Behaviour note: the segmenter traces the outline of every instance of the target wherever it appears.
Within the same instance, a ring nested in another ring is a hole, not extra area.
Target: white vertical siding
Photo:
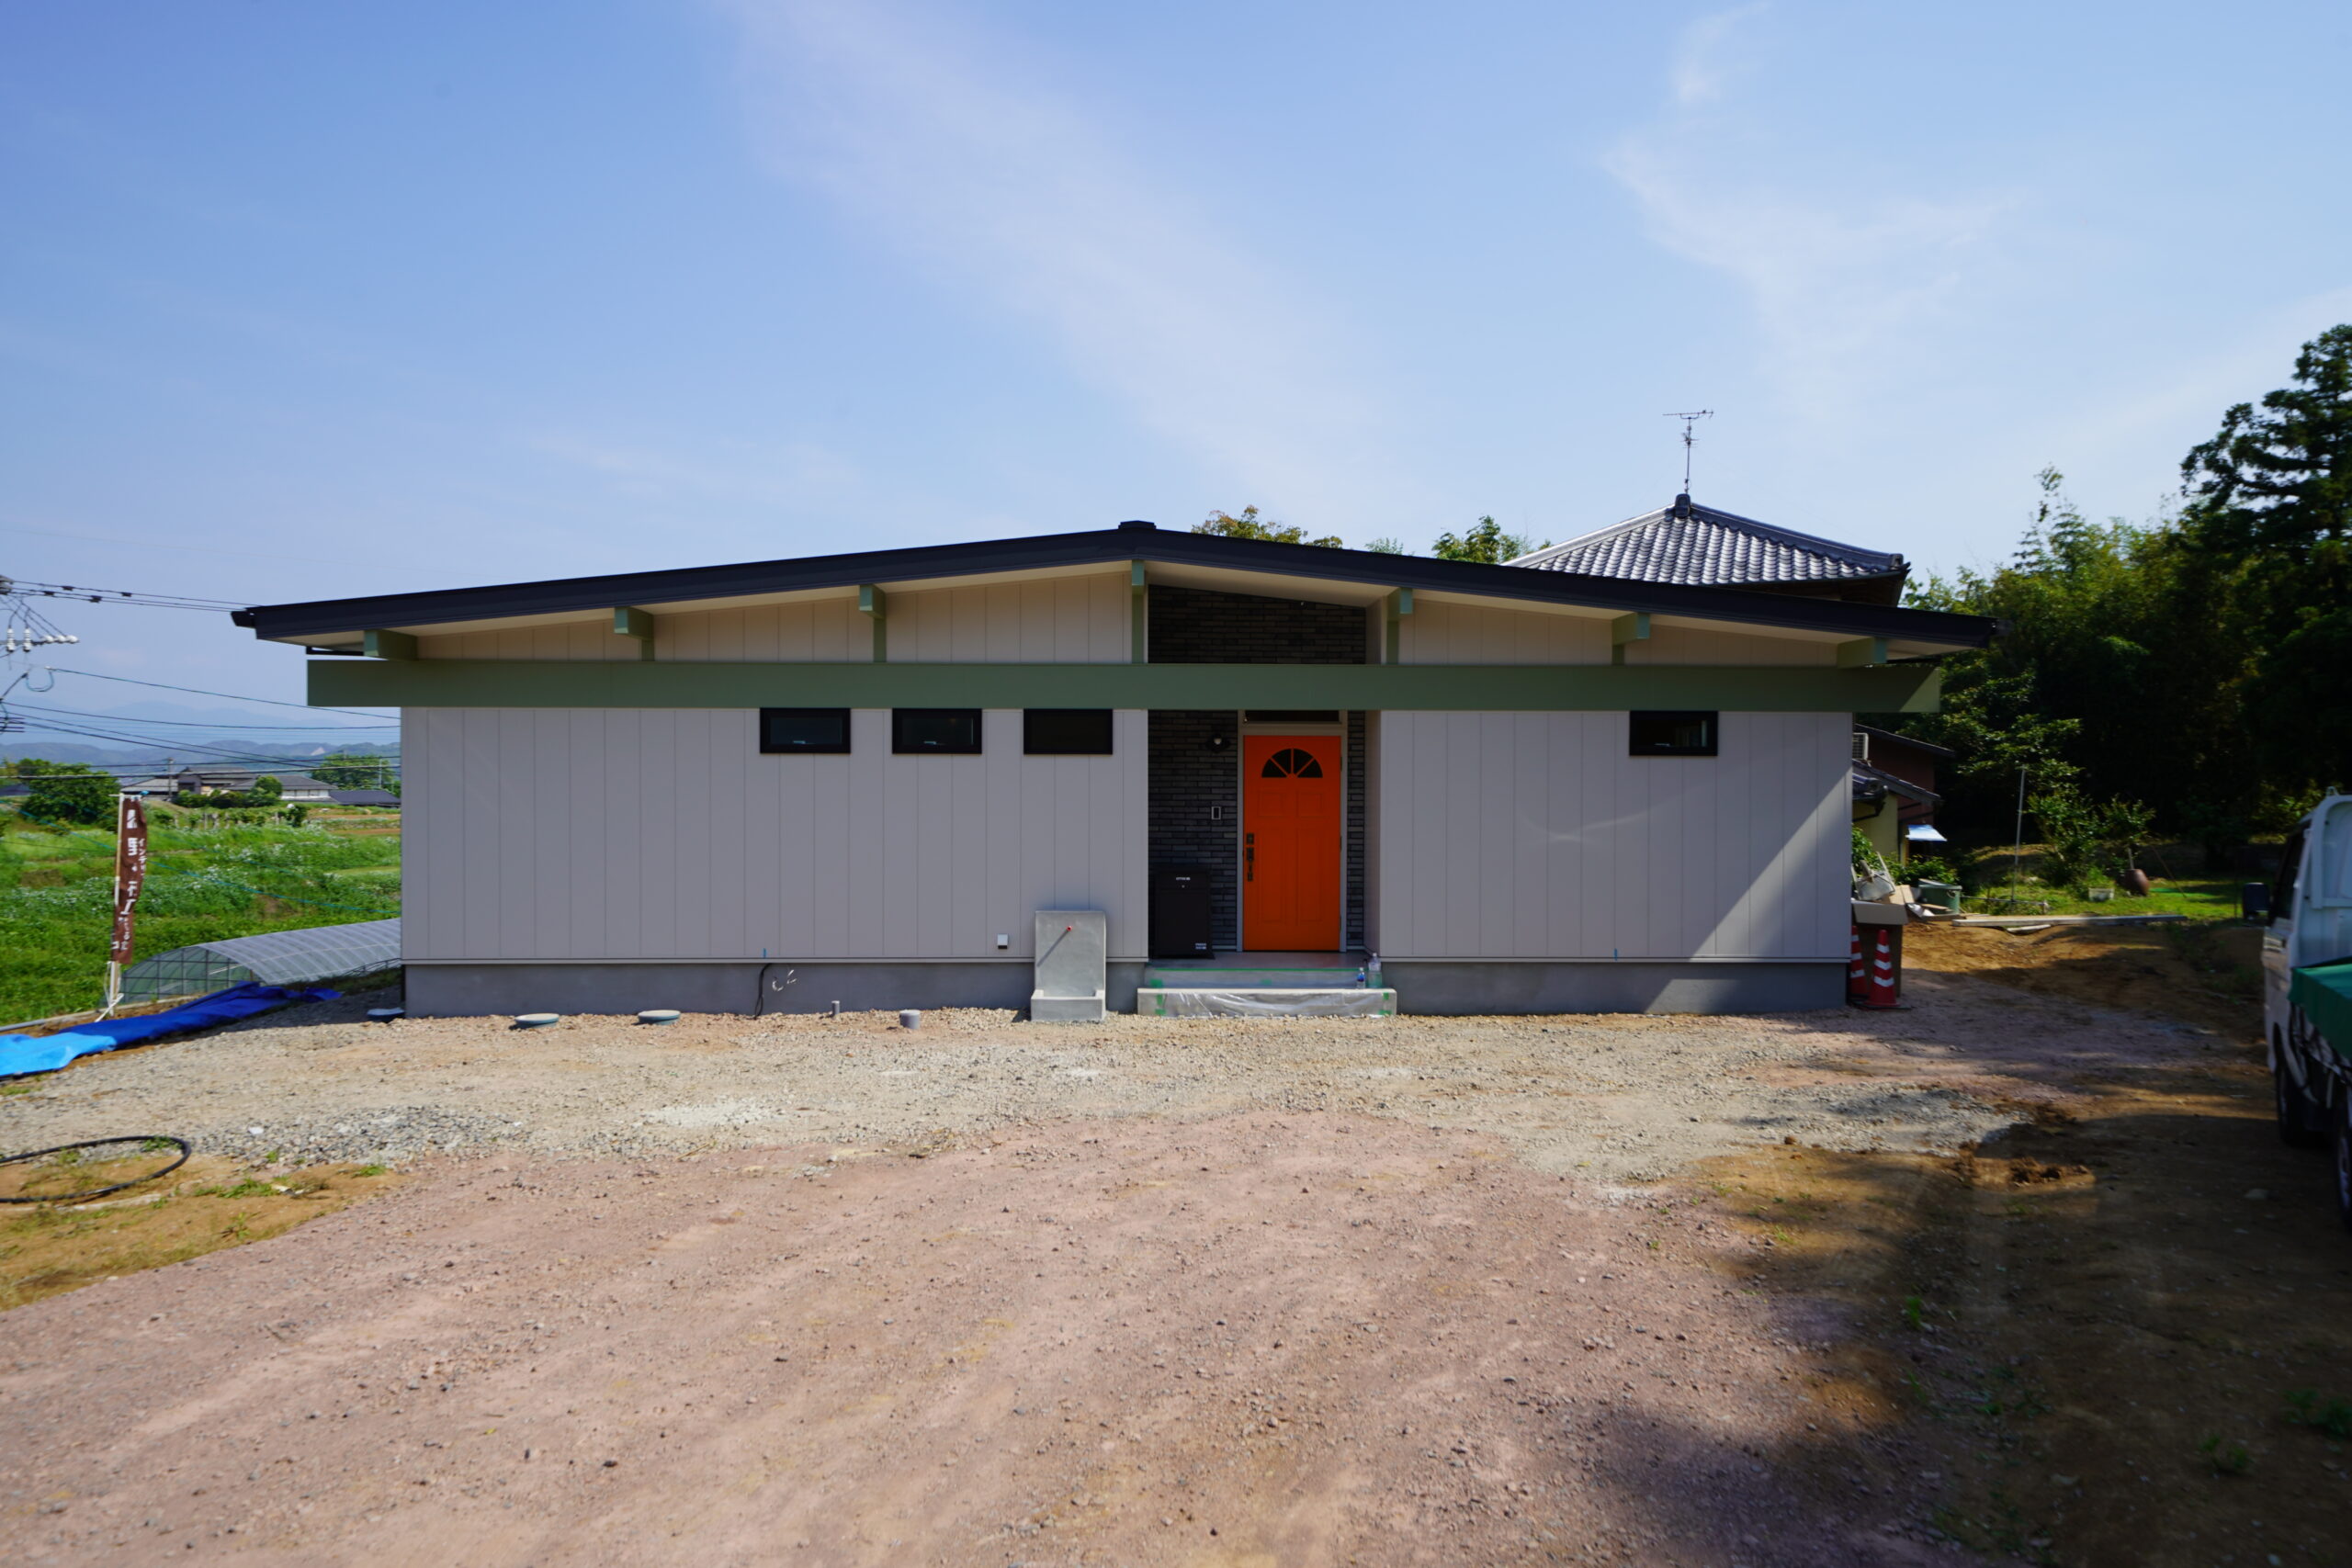
[[[1399,624],[1400,662],[1452,664],[1605,664],[1611,662],[1611,619],[1420,600]]]
[[[419,637],[419,657],[476,660],[583,660],[638,659],[638,642],[612,634],[608,616],[596,621],[500,630],[427,635]]]
[[[850,756],[762,756],[753,711],[729,709],[409,709],[404,714],[404,955],[413,960],[723,958],[986,958],[1030,955],[1032,911],[1043,908],[1102,908],[1109,916],[1112,956],[1141,958],[1146,943],[1147,719],[1140,709],[1116,713],[1113,757],[1024,757],[1020,710],[987,711],[981,756],[893,756],[887,710],[855,711]],[[1005,953],[992,943],[998,931],[1013,938]]]
[[[890,594],[888,599],[888,654],[893,662],[1126,662],[1131,655],[1130,592],[1125,569],[1115,575],[1098,574]]]
[[[656,659],[685,661],[850,662],[869,660],[872,649],[871,621],[857,610],[854,596],[659,615],[655,623]]]
[[[1399,660],[1409,664],[1609,664],[1612,659],[1611,617],[1573,615],[1422,600],[1400,624]],[[1651,637],[1628,647],[1628,663],[1804,666],[1834,664],[1834,643],[1735,630],[1654,624]]]
[[[1390,712],[1381,716],[1371,829],[1378,869],[1379,950],[1385,958],[1842,959],[1846,954],[1849,716],[1838,714],[1723,713],[1717,758],[1629,757],[1625,714],[1602,712]]]
[[[1785,637],[1767,637],[1715,628],[1655,625],[1650,637],[1628,647],[1628,664],[1826,666],[1836,662],[1836,646],[1833,642]]]

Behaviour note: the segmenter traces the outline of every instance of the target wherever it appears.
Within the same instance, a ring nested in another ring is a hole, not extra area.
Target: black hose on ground
[[[159,1179],[181,1168],[192,1156],[192,1147],[187,1140],[174,1136],[150,1134],[88,1140],[0,1157],[0,1167],[19,1164],[74,1150],[101,1147],[122,1144],[138,1144],[144,1149],[158,1145],[175,1145],[179,1151],[177,1157],[163,1168],[129,1180],[96,1189],[60,1194],[0,1196],[0,1203],[20,1204],[78,1201],[113,1193]]]

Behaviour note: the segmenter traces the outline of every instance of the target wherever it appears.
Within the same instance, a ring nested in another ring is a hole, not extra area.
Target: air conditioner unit
[[[1868,764],[1870,759],[1870,737],[1866,732],[1856,730],[1851,734],[1852,761]]]

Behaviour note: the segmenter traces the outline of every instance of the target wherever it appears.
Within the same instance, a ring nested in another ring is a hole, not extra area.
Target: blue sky
[[[1708,502],[1949,568],[2006,552],[2048,462],[2093,512],[2151,515],[2224,407],[2283,382],[2298,343],[2352,314],[2341,98],[2352,11],[2323,4],[1860,6],[905,4],[712,0],[352,6],[175,0],[0,11],[0,572],[265,602],[1063,530],[1142,516],[1177,526],[1244,503],[1356,543],[1392,534],[1417,547],[1486,513],[1534,537],[1565,537],[1664,502],[1680,476],[1672,410],[1709,406],[1694,491]],[[85,641],[57,663],[264,696],[300,695],[300,658],[198,615],[93,609],[56,615]]]

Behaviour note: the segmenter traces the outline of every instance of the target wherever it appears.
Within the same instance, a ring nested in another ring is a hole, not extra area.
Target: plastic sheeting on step
[[[15,1034],[0,1036],[0,1077],[52,1070],[80,1056],[103,1052],[166,1035],[228,1023],[290,1003],[333,999],[342,995],[334,989],[243,984],[165,1011],[79,1025],[70,1032],[41,1037]]]
[[[1396,992],[1392,989],[1374,987],[1294,989],[1254,987],[1219,990],[1146,987],[1137,991],[1137,1013],[1146,1016],[1178,1017],[1387,1017],[1396,1011]]]

